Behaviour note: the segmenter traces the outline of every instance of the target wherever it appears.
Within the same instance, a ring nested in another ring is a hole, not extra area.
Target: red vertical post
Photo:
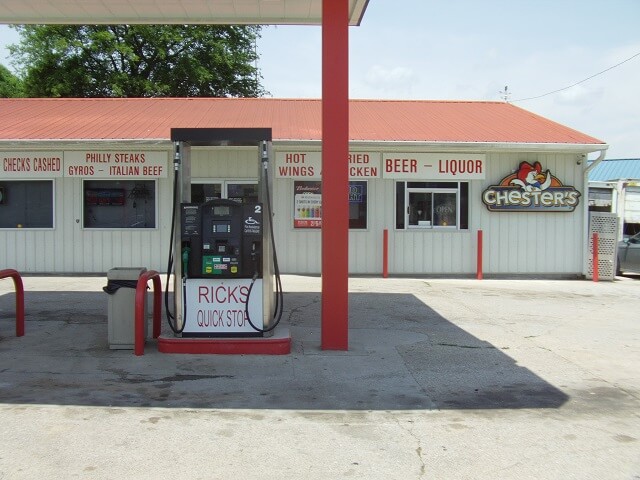
[[[146,313],[144,309],[147,283],[146,271],[139,278],[137,284],[135,297],[134,338],[134,354],[141,357],[144,353],[145,337],[144,332],[144,328],[146,320],[145,315]]]
[[[11,269],[0,270],[0,279],[11,277],[13,281],[15,290],[16,320],[16,337],[24,336],[25,328],[24,290],[24,287],[21,276],[18,271]]]
[[[153,281],[154,296],[153,313],[153,338],[158,338],[161,333],[161,320],[162,298],[162,289],[161,280],[158,274],[152,277]]]
[[[322,232],[322,292],[321,315],[321,349],[326,350],[348,350],[348,165],[349,123],[348,72],[348,0],[323,0],[322,5],[322,199],[323,203]]]
[[[148,280],[153,280],[153,293],[154,297],[153,304],[153,338],[159,338],[161,331],[161,313],[162,299],[161,295],[162,291],[160,277],[157,271],[153,270],[149,270],[141,274],[137,282],[135,298],[134,337],[134,352],[136,356],[140,356],[144,354],[146,313],[144,308]]]
[[[384,229],[383,232],[383,278],[388,278],[388,229]]]
[[[25,320],[24,297],[24,288],[21,276],[17,274],[13,277],[16,294],[16,336],[19,337],[24,336],[25,332]]]
[[[598,233],[594,231],[593,236],[593,281],[598,283],[599,279],[599,257],[598,253],[599,247],[598,242],[599,244]]]
[[[478,229],[477,236],[477,279],[482,281],[483,277],[483,231]]]

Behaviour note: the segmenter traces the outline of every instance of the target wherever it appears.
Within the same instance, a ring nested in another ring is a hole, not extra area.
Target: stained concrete
[[[619,278],[614,282],[554,280],[488,280],[409,278],[351,278],[349,351],[322,351],[320,344],[320,278],[284,275],[285,310],[281,326],[292,332],[292,354],[280,356],[175,355],[158,353],[154,340],[147,341],[144,357],[135,357],[132,351],[109,350],[107,339],[107,300],[104,277],[28,277],[23,278],[26,291],[26,336],[15,338],[13,283],[9,280],[0,281],[0,478],[53,478],[310,479],[358,478],[375,479],[445,478],[450,479],[640,479],[640,278]]]

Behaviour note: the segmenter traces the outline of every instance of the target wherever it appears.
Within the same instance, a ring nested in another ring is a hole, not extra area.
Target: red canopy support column
[[[321,315],[321,349],[326,350],[348,350],[348,162],[349,128],[348,57],[348,0],[324,0],[322,7],[322,292]]]

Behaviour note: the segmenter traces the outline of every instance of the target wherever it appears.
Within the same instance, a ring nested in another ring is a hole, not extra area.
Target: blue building
[[[588,180],[589,188],[589,211],[596,211],[617,213],[620,220],[620,234],[626,236],[640,232],[640,158],[633,159],[606,159],[601,162],[589,172]]]

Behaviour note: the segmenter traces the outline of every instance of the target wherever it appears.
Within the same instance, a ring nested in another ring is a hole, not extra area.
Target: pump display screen
[[[228,222],[213,222],[212,227],[212,233],[230,233],[231,231],[231,224]]]
[[[213,207],[213,215],[216,216],[229,216],[231,212],[230,211],[230,207],[225,205],[219,205]]]

